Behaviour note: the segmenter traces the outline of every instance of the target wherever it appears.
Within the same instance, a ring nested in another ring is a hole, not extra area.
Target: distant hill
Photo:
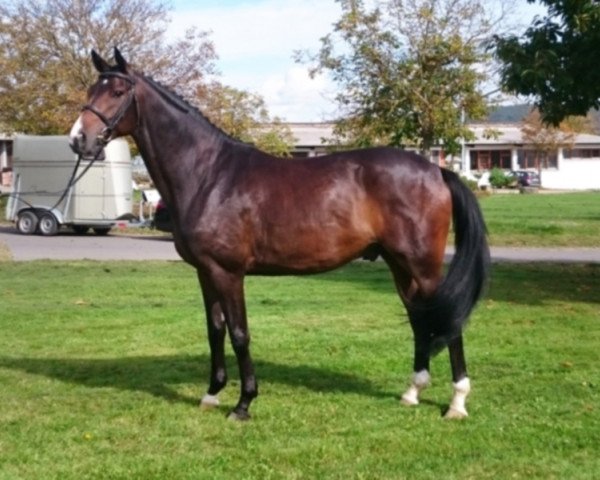
[[[525,104],[521,104],[517,105],[496,106],[488,115],[487,122],[492,123],[519,123],[530,111],[533,105]]]

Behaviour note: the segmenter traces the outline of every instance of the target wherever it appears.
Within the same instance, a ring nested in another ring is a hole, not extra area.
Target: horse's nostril
[[[83,132],[79,132],[75,137],[71,137],[70,141],[69,143],[71,148],[74,152],[75,153],[79,154],[83,152],[85,148],[86,137],[84,133]]]
[[[82,153],[86,151],[86,135],[82,132],[80,132],[77,136],[76,141],[78,148],[79,153],[84,154]]]

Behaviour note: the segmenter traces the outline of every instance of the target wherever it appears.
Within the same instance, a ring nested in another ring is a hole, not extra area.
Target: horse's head
[[[79,117],[71,129],[70,138],[70,144],[72,149],[83,157],[89,159],[101,158],[104,146],[114,138],[129,134],[135,129],[137,118],[135,103],[135,80],[128,65],[117,48],[114,49],[116,65],[112,67],[94,51],[92,51],[92,60],[99,73],[99,80],[88,89],[87,104],[83,107]]]

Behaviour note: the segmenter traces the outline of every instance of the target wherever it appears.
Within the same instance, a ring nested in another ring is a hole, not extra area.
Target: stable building
[[[496,168],[507,170],[533,170],[540,173],[542,187],[549,189],[572,189],[577,190],[600,189],[600,136],[588,134],[575,134],[571,148],[559,148],[545,157],[523,140],[520,125],[495,125],[473,125],[471,128],[476,137],[474,141],[465,143],[462,158],[460,170],[466,174],[478,174]]]
[[[600,190],[600,135],[576,134],[571,148],[562,148],[543,158],[535,148],[523,141],[520,124],[473,124],[469,126],[474,134],[475,140],[463,142],[461,154],[453,156],[446,154],[441,146],[434,147],[431,152],[431,161],[437,165],[459,171],[466,176],[479,176],[495,167],[508,171],[521,170],[533,170],[541,173],[542,188],[551,189],[582,190]],[[287,123],[296,141],[291,153],[293,157],[310,157],[323,155],[328,153],[334,129],[334,123]],[[0,134],[0,188],[8,189],[12,184],[12,136]]]
[[[542,158],[532,145],[526,143],[522,137],[520,124],[474,124],[470,126],[476,139],[463,143],[461,154],[454,156],[447,155],[441,146],[432,148],[430,160],[437,165],[459,171],[466,176],[478,176],[494,168],[499,168],[507,171],[522,170],[533,170],[541,173],[542,188],[579,190],[600,189],[600,136],[588,134],[576,134],[571,148],[567,149],[560,148],[555,152]],[[288,123],[296,142],[292,152],[293,157],[306,157],[327,154],[333,135],[333,123]]]

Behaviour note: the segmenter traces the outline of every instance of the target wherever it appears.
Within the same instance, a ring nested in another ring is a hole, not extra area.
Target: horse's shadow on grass
[[[189,356],[183,355],[164,356],[127,357],[110,359],[46,358],[28,358],[0,357],[0,367],[46,377],[91,388],[116,388],[122,390],[145,392],[168,401],[197,405],[201,394],[208,384],[210,359],[207,355]],[[396,394],[383,391],[368,380],[353,375],[335,372],[324,368],[302,365],[293,366],[258,360],[254,364],[261,382],[276,383],[323,392],[335,392],[350,393],[379,398],[390,398]],[[193,397],[179,393],[177,386],[191,383],[198,385],[198,397]],[[227,363],[230,367],[231,378],[229,388],[239,384],[234,373],[235,358],[228,358]]]

